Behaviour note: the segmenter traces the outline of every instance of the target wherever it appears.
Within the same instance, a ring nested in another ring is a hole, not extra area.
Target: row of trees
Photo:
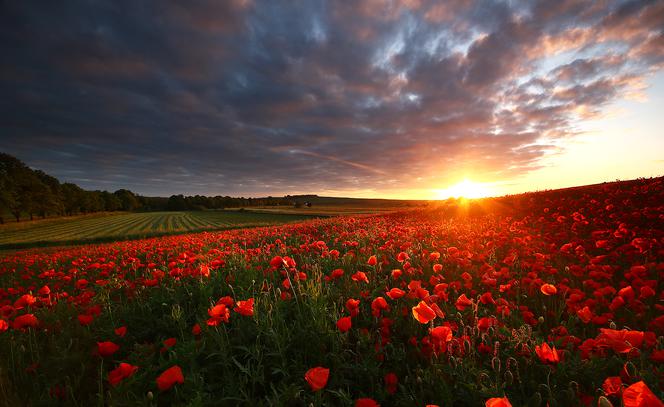
[[[223,208],[271,205],[292,205],[294,201],[290,196],[279,198],[251,198],[223,196],[210,197],[198,195],[194,196],[174,195],[169,198],[140,196],[127,189],[121,189],[114,192],[102,191],[87,191],[72,183],[64,183],[40,170],[33,170],[18,159],[8,154],[0,153],[0,224],[5,222],[4,216],[11,216],[17,221],[26,216],[32,220],[36,216],[43,217],[82,214],[106,211],[140,211],[225,209]]]
[[[36,216],[44,217],[58,215],[69,215],[107,211],[131,211],[141,208],[140,198],[130,191],[122,189],[112,193],[105,191],[87,191],[72,183],[64,183],[40,170],[33,170],[16,158],[6,154],[0,153],[0,223],[4,223],[4,215],[10,214],[18,222],[22,216],[28,216],[31,220]]]

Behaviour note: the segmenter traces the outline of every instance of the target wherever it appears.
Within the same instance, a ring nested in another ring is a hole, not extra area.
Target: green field
[[[291,214],[261,213],[234,211],[194,211],[190,212],[160,212],[105,214],[68,218],[49,219],[41,221],[5,224],[0,226],[0,248],[15,248],[59,244],[67,244],[91,242],[97,242],[173,234],[179,233],[281,224],[311,218],[311,216]]]

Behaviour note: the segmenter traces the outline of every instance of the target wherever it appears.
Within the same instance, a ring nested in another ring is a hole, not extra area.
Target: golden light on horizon
[[[486,184],[479,183],[466,179],[445,189],[437,189],[433,190],[435,194],[434,199],[463,198],[471,199],[488,197],[493,193],[492,189]]]

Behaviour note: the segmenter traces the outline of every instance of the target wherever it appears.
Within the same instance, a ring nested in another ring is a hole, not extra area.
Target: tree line
[[[215,196],[211,197],[198,195],[194,196],[174,195],[170,197],[150,197],[142,196],[126,189],[120,189],[114,192],[97,190],[91,191],[85,190],[73,183],[64,183],[40,170],[33,170],[17,158],[0,152],[0,223],[4,223],[6,216],[10,216],[18,222],[25,216],[32,220],[37,216],[44,218],[51,216],[67,216],[99,212],[130,211],[193,210],[222,209],[232,207],[239,207],[273,205],[292,205],[291,197],[243,198],[245,197]]]

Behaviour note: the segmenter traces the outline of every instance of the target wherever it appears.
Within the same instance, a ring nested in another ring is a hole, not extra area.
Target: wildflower
[[[325,368],[320,366],[309,369],[305,374],[305,379],[309,385],[312,391],[316,392],[322,389],[326,386],[329,376],[330,369]]]

